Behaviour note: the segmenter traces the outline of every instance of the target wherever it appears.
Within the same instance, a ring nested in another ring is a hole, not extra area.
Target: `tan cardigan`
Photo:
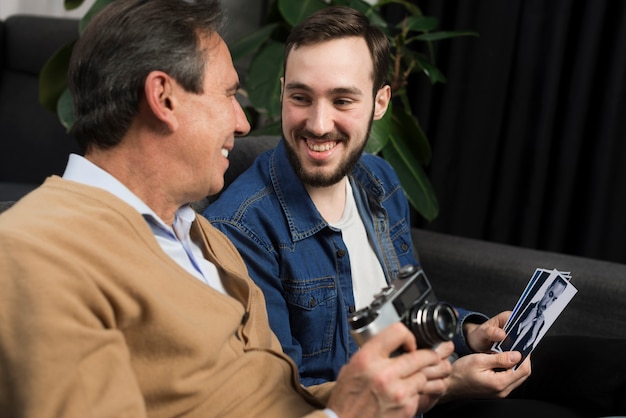
[[[325,416],[322,412],[314,410],[323,406],[298,384],[296,366],[281,350],[278,341],[269,328],[263,296],[247,275],[244,263],[230,242],[201,217],[193,224],[192,235],[205,241],[205,257],[217,265],[224,285],[232,297],[221,294],[190,275],[162,251],[141,215],[108,192],[52,176],[43,185],[0,216],[0,417],[209,417],[216,416],[249,417],[256,416],[289,417],[304,415]],[[325,400],[332,385],[309,389]]]

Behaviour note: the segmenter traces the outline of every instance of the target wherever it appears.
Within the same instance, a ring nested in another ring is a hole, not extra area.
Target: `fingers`
[[[500,368],[509,369],[515,366],[520,361],[522,356],[520,352],[516,351],[509,351],[505,352],[494,354],[492,356],[495,363],[495,369]]]
[[[437,345],[434,349],[440,356],[441,357],[439,358],[446,359],[454,352],[454,344],[450,341],[449,341]]]
[[[426,377],[426,381],[420,391],[419,408],[418,412],[423,413],[431,409],[446,392],[448,387],[449,377],[452,371],[452,366],[448,359],[453,352],[454,346],[452,342],[447,342],[438,345],[433,350],[439,357],[441,361],[432,366],[426,367],[420,371]]]
[[[445,344],[437,350],[426,349],[417,350],[414,336],[403,324],[397,323],[386,328],[364,344],[341,370],[327,406],[342,416],[414,416],[420,404],[420,394],[426,391],[437,396],[425,397],[425,406],[434,402],[445,389],[444,377],[450,373],[450,363],[442,358],[451,351],[449,344]],[[401,347],[404,353],[394,357],[390,355]]]
[[[507,321],[512,313],[512,311],[503,311],[494,317],[493,319],[495,319],[496,323],[495,325],[500,328],[504,328],[505,325]]]
[[[446,368],[445,365],[441,366],[441,363],[450,363],[441,358],[437,351],[428,349],[422,349],[404,353],[394,359],[398,360],[394,366],[403,371],[405,377],[421,371],[423,374],[429,367],[435,367],[435,368],[430,370],[442,370],[436,368],[436,367],[441,367]]]
[[[493,368],[496,379],[494,380],[494,384],[498,385],[498,397],[506,397],[516,388],[524,382],[531,375],[531,369],[530,360],[528,357],[516,370],[512,369],[520,362],[522,355],[516,351],[511,351],[492,355],[495,359],[495,363],[497,366]]]
[[[433,350],[440,360],[436,364],[422,368],[420,373],[425,376],[426,381],[422,386],[420,390],[419,411],[424,412],[432,408],[445,393],[448,386],[448,379],[452,371],[452,366],[448,359],[452,353],[454,346],[450,341],[439,345]]]
[[[487,336],[489,343],[501,341],[506,337],[506,333],[503,329],[506,323],[512,312],[510,311],[504,311],[497,315],[493,318],[493,322],[487,332]]]
[[[399,322],[397,322],[385,328],[373,338],[367,342],[370,350],[374,350],[380,354],[390,356],[394,352],[401,348],[406,352],[414,351],[417,348],[414,336],[406,326]]]
[[[446,342],[448,343],[439,344],[434,350],[441,360],[434,365],[426,367],[421,372],[427,377],[429,388],[434,388],[432,393],[436,393],[442,384],[441,380],[447,378],[450,374],[452,370],[452,366],[448,359],[451,354],[452,354],[454,346],[451,342]],[[426,389],[422,392],[429,392],[429,389]]]
[[[430,374],[434,376],[449,375],[444,371],[446,367],[441,368],[438,364],[445,363],[449,366],[449,362],[445,361],[438,361],[437,365],[429,366],[422,368],[418,367],[418,371],[406,376],[401,380],[396,380],[393,385],[387,385],[386,396],[390,404],[401,406],[402,415],[413,417],[419,412],[423,412],[431,408],[445,392],[447,387],[446,381],[442,378],[432,378],[426,377]],[[438,360],[437,355],[430,357],[435,352],[431,350],[420,350],[401,355],[405,360],[417,356],[421,358],[420,365],[427,364]],[[395,361],[400,361],[400,358],[396,358]],[[425,359],[428,355],[431,359]],[[414,360],[410,361],[415,364]]]
[[[480,352],[484,352],[488,351],[494,342],[502,341],[507,336],[503,329],[503,328],[511,313],[510,311],[504,311],[479,325],[473,324],[467,324],[465,327],[465,335],[469,345],[474,351]]]
[[[444,396],[448,401],[459,397],[502,398],[507,396],[527,379],[531,373],[530,362],[527,358],[516,371],[512,369],[519,361],[522,355],[518,352],[506,352],[495,354],[484,354],[480,353],[472,354],[462,357],[453,363],[451,375],[448,379],[448,388]]]
[[[440,379],[444,379],[448,377],[452,370],[452,366],[448,360],[442,360],[435,365],[426,367],[421,371],[429,381]]]
[[[426,377],[426,382],[420,391],[421,394],[427,394],[440,396],[446,391],[447,385],[446,379],[448,378],[452,370],[451,364],[447,361],[441,361],[438,365],[425,368],[420,372]]]

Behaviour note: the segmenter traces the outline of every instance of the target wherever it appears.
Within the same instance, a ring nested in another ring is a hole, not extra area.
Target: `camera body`
[[[438,301],[422,269],[413,265],[402,267],[399,278],[392,281],[390,285],[374,296],[374,300],[369,306],[359,310],[349,317],[352,336],[360,347],[368,340],[388,326],[399,321],[403,322],[412,332],[416,339],[418,348],[431,348],[442,342],[451,340],[457,331],[458,317],[455,310],[447,303]]]

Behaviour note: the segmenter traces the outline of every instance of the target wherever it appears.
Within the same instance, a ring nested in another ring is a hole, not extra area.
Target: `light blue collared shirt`
[[[190,238],[190,231],[191,225],[197,215],[192,208],[186,205],[182,207],[176,212],[173,228],[165,223],[139,198],[117,179],[85,158],[76,154],[71,154],[62,178],[106,190],[137,210],[145,219],[162,249],[167,254],[184,269],[198,279],[224,294],[226,293],[215,265],[204,258],[200,246]]]

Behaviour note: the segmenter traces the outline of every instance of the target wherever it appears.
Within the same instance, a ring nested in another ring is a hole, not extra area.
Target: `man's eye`
[[[346,106],[352,104],[352,101],[347,99],[339,99],[335,101],[335,104],[339,106]]]
[[[295,96],[291,96],[291,100],[298,103],[306,103],[309,101],[305,96],[293,95]]]

